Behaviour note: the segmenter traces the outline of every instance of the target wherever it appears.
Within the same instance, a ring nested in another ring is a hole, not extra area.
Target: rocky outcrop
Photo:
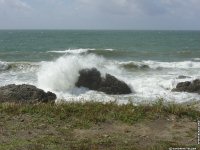
[[[195,80],[191,82],[187,81],[185,82],[181,82],[177,84],[176,88],[171,91],[182,92],[186,92],[195,93],[199,93],[200,95],[200,80],[198,79]]]
[[[55,94],[51,92],[47,92],[47,93],[40,89],[39,89],[32,85],[22,84],[24,85],[19,85],[11,84],[6,86],[0,87],[0,102],[8,102],[25,103],[35,103],[40,102],[44,103],[51,102],[55,102],[56,96]]]
[[[109,74],[106,74],[105,78],[103,78],[101,77],[101,73],[95,68],[91,68],[93,69],[84,69],[79,72],[80,75],[77,83],[76,84],[77,87],[84,87],[89,88],[89,89],[103,92],[107,94],[128,94],[132,93],[130,87],[124,82],[119,80],[115,77]]]

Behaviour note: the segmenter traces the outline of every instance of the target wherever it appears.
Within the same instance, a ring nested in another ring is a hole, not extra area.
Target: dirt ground
[[[178,145],[191,148],[194,147],[199,148],[197,145],[197,122],[186,118],[177,119],[177,116],[171,115],[168,117],[158,118],[154,120],[146,120],[139,122],[130,125],[119,122],[113,121],[106,121],[106,122],[97,124],[87,129],[74,127],[72,128],[70,123],[60,122],[56,122],[48,123],[41,118],[37,118],[27,115],[21,115],[13,117],[9,116],[4,116],[2,113],[0,116],[0,149],[3,150],[15,149],[24,150],[28,149],[32,150],[49,149],[164,149],[172,147],[173,145],[177,147]]]

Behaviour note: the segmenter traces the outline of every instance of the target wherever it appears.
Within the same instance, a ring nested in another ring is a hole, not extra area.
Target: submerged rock
[[[95,68],[91,68],[93,69],[84,69],[79,72],[80,75],[77,83],[76,84],[77,87],[84,87],[89,88],[89,89],[103,92],[107,94],[128,94],[132,93],[130,87],[124,82],[119,80],[115,77],[107,73],[105,78],[102,78],[100,72]]]
[[[177,84],[176,88],[171,91],[182,92],[186,92],[195,93],[199,93],[200,95],[200,80],[198,79],[195,80],[191,82],[187,81],[185,82],[181,82]]]
[[[177,77],[179,78],[177,79],[183,79],[190,78],[192,77],[181,75]]]
[[[51,102],[55,102],[56,98],[56,96],[55,94],[51,92],[47,92],[47,93],[40,89],[32,85],[22,84],[24,85],[19,85],[11,84],[6,86],[0,87],[0,102],[9,102],[26,103],[35,103],[40,102],[44,103]]]

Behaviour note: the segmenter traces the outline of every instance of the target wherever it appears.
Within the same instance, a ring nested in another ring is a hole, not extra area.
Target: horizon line
[[[39,29],[35,28],[29,28],[25,29],[27,28],[17,29],[13,28],[9,28],[5,29],[7,28],[3,28],[1,29],[0,27],[1,32],[3,30],[73,30],[71,31],[76,30],[80,30],[85,31],[83,30],[88,31],[200,31],[200,29],[80,29],[82,28],[78,29],[65,29],[67,28],[59,29],[51,28],[47,29],[43,28],[37,28]]]

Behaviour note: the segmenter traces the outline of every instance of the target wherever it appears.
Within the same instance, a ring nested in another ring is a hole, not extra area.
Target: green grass
[[[119,105],[114,102],[107,103],[93,102],[71,102],[60,104],[38,104],[32,105],[28,104],[0,103],[0,135],[1,137],[1,128],[4,132],[2,133],[3,140],[0,139],[0,150],[17,149],[29,149],[33,150],[48,149],[117,149],[142,149],[132,138],[128,133],[123,135],[115,133],[109,136],[98,136],[98,138],[88,137],[80,138],[75,136],[75,130],[81,130],[86,131],[92,128],[100,126],[107,123],[112,125],[117,124],[132,126],[139,123],[143,123],[161,118],[166,118],[171,115],[177,116],[177,119],[187,118],[192,121],[197,121],[200,117],[200,112],[196,110],[191,106],[181,104],[169,103],[165,103],[161,100],[149,105],[145,104],[136,106],[130,103],[125,105]],[[181,146],[177,143],[170,143],[170,141],[156,141],[146,148],[151,150],[166,149],[172,147]],[[195,131],[193,130],[190,134],[191,138]],[[127,139],[124,143],[120,141]]]
[[[58,119],[61,120],[71,121],[75,121],[76,126],[80,125],[81,128],[82,124],[88,124],[88,126],[91,124],[95,124],[103,122],[107,120],[113,120],[120,121],[124,123],[132,124],[135,122],[140,121],[144,119],[151,119],[155,117],[161,116],[165,116],[171,114],[175,115],[181,118],[185,116],[190,118],[194,120],[200,118],[200,112],[192,108],[194,107],[181,104],[170,103],[164,104],[162,100],[160,100],[152,104],[136,106],[132,104],[128,104],[120,105],[114,102],[106,103],[106,104],[98,102],[89,102],[81,103],[77,102],[72,102],[61,104],[38,104],[34,105],[24,104],[12,104],[6,103],[0,104],[0,112],[12,115],[27,114],[41,117],[42,116],[46,117],[49,123],[53,122]]]

